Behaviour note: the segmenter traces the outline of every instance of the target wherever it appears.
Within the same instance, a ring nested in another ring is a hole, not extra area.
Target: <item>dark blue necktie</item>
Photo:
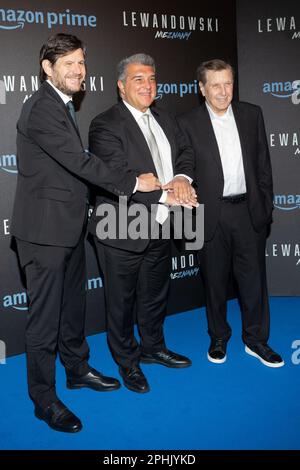
[[[71,99],[66,105],[68,109],[74,123],[76,128],[78,129],[78,125],[77,123],[75,110],[74,105]]]

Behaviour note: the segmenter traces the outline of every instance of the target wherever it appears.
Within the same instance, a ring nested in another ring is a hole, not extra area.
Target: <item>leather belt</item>
[[[247,194],[245,193],[243,194],[236,195],[230,196],[220,197],[220,200],[224,202],[227,202],[235,204],[238,203],[245,201],[246,201],[247,197]]]

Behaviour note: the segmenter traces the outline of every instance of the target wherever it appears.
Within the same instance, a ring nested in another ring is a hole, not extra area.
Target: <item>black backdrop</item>
[[[300,194],[299,180],[300,172],[300,60],[300,1],[254,1],[238,0],[237,5],[237,23],[239,78],[240,100],[253,102],[261,106],[264,112],[267,133],[272,159],[274,182],[274,221],[267,248],[267,259],[269,278],[269,290],[274,295],[300,295]]]
[[[51,33],[64,32],[77,34],[88,46],[86,92],[77,117],[86,146],[89,122],[95,115],[111,106],[117,100],[116,85],[116,65],[124,56],[139,52],[147,52],[155,58],[157,66],[158,90],[157,102],[176,114],[198,105],[198,93],[194,70],[201,61],[216,57],[227,59],[238,69],[241,98],[262,105],[266,118],[267,130],[274,134],[277,147],[271,147],[277,188],[282,194],[291,192],[296,196],[297,188],[296,183],[299,166],[299,148],[291,145],[281,149],[277,144],[279,132],[297,133],[296,113],[300,108],[281,99],[273,100],[262,93],[263,82],[294,80],[300,77],[296,51],[300,38],[286,38],[286,33],[258,33],[255,28],[259,18],[295,16],[296,25],[299,18],[298,1],[275,2],[254,0],[249,7],[246,1],[225,0],[221,2],[171,2],[153,0],[149,6],[133,0],[105,3],[95,0],[77,1],[0,1],[0,36],[2,56],[0,70],[0,185],[1,189],[0,210],[0,300],[0,339],[6,343],[8,356],[24,351],[24,331],[26,316],[26,296],[21,281],[14,253],[10,249],[9,227],[16,181],[16,165],[15,126],[23,103],[38,87],[38,53],[42,44]],[[269,274],[272,294],[299,295],[299,270],[297,252],[299,233],[299,211],[294,210],[282,212],[278,213],[271,243],[272,256],[268,253],[268,264],[272,257]],[[196,260],[192,253],[178,252],[174,246],[172,260],[171,289],[169,313],[174,313],[203,305],[203,291]],[[87,242],[88,271],[87,290],[87,334],[102,330],[106,327],[102,283],[92,248]],[[291,243],[290,256],[273,256],[275,243]],[[239,64],[237,60],[237,45],[239,52]],[[274,52],[274,40],[277,44]],[[1,92],[5,88],[5,97]]]

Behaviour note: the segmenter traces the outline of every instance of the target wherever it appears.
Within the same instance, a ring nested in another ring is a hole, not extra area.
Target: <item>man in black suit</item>
[[[158,363],[168,367],[180,368],[189,366],[192,362],[187,358],[166,349],[163,331],[163,323],[166,311],[170,272],[170,239],[150,239],[149,234],[144,238],[114,236],[104,239],[97,227],[104,218],[98,215],[105,203],[114,206],[118,221],[121,210],[117,198],[108,194],[98,194],[96,202],[96,208],[91,219],[89,230],[94,234],[97,252],[104,277],[107,312],[107,326],[108,342],[114,358],[118,365],[125,386],[132,391],[143,393],[149,390],[148,382],[140,367],[140,363]],[[175,204],[175,194],[179,200],[195,206],[194,191],[190,184],[193,176],[193,164],[192,152],[186,149],[185,138],[180,132],[175,120],[165,111],[151,107],[156,95],[155,65],[153,59],[145,54],[136,54],[121,61],[118,67],[118,87],[121,101],[107,111],[97,116],[91,123],[89,137],[90,150],[101,158],[112,169],[123,164],[135,168],[139,171],[155,173],[161,182],[170,183],[175,192],[157,191],[143,195],[139,193],[133,194],[128,203],[128,214],[136,203],[144,204],[151,213],[151,204],[156,206],[156,223],[162,224],[168,215],[168,204]],[[138,343],[134,335],[134,307],[136,301],[137,315],[141,344]],[[133,219],[128,216],[127,229]]]
[[[199,203],[204,204],[205,218],[204,228],[205,234],[205,244],[200,254],[201,266],[205,283],[208,332],[211,338],[211,342],[208,353],[208,360],[214,363],[223,363],[226,359],[226,347],[231,334],[231,329],[226,319],[226,305],[228,281],[231,267],[237,284],[242,313],[243,333],[242,337],[245,344],[245,352],[259,359],[264,365],[271,367],[280,367],[284,365],[282,358],[269,347],[267,343],[269,336],[269,308],[266,279],[265,250],[267,232],[272,219],[273,199],[272,176],[270,159],[262,113],[258,106],[241,102],[232,103],[233,91],[233,71],[231,66],[223,61],[218,59],[205,62],[198,68],[197,75],[201,92],[206,103],[179,117],[179,124],[186,135],[194,151],[196,163],[195,176]]]
[[[89,349],[84,336],[85,310],[85,262],[84,239],[87,219],[88,183],[100,186],[117,195],[130,195],[135,190],[153,191],[161,186],[154,175],[142,175],[136,179],[137,172],[131,169],[123,162],[112,171],[100,159],[84,150],[77,125],[72,98],[80,89],[85,77],[85,47],[79,39],[72,35],[58,34],[49,38],[40,51],[41,88],[24,104],[17,126],[18,177],[11,232],[16,242],[20,264],[25,274],[29,303],[29,311],[26,332],[26,345],[29,393],[35,405],[35,415],[55,430],[67,432],[79,432],[82,427],[80,420],[58,399],[55,388],[55,362],[57,350],[66,370],[68,388],[88,387],[100,391],[117,389],[120,385],[116,379],[104,376],[88,365]]]

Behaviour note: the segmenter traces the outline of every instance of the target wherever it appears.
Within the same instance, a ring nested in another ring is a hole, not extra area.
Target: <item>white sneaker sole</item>
[[[209,361],[216,364],[220,364],[225,362],[227,358],[227,355],[224,355],[226,356],[222,359],[215,359],[210,356],[208,352],[207,354],[207,357]]]
[[[262,358],[256,353],[253,351],[246,345],[245,348],[245,352],[250,355],[260,360],[265,366],[273,368],[279,368],[285,365],[284,361],[277,363],[272,363],[268,362]]]

